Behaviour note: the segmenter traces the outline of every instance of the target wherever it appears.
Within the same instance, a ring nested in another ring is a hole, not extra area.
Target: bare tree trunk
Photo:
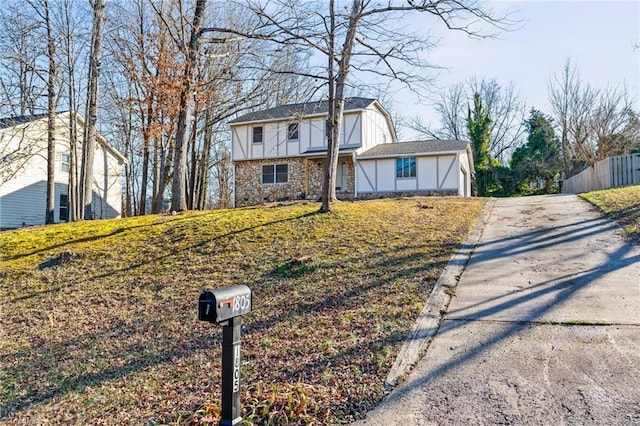
[[[198,200],[197,207],[200,211],[206,209],[206,201],[209,182],[209,165],[211,156],[211,152],[213,135],[213,124],[210,123],[211,117],[210,111],[208,108],[205,113],[204,121],[205,125],[203,139],[202,154],[198,169],[199,180],[198,185]]]
[[[189,144],[191,153],[190,169],[188,182],[189,182],[187,194],[188,208],[190,209],[194,209],[198,202],[197,198],[198,194],[197,186],[198,182],[198,160],[197,137],[198,108],[196,104],[194,108],[193,130],[192,130]]]
[[[560,127],[561,139],[561,146],[563,166],[566,180],[571,174],[572,165],[571,167],[572,159],[570,153],[571,149],[569,139],[569,113],[571,93],[574,89],[576,77],[576,70],[571,66],[571,62],[567,60],[564,66],[562,73],[559,77],[554,76],[554,80],[549,85],[549,94],[550,102],[555,113],[557,122]]]
[[[173,178],[172,183],[172,204],[171,209],[174,211],[183,211],[187,209],[185,189],[186,185],[186,162],[188,142],[187,132],[190,127],[192,116],[193,90],[196,64],[198,59],[198,41],[204,13],[206,5],[206,0],[197,0],[191,28],[190,38],[186,53],[186,61],[183,80],[183,84],[180,95],[178,121],[176,135],[176,149],[175,153]]]
[[[55,180],[56,146],[55,133],[57,100],[55,89],[56,80],[55,43],[53,36],[49,5],[48,0],[44,0],[44,10],[47,35],[47,52],[49,65],[48,74],[48,131],[47,154],[47,184],[46,207],[45,223],[50,224],[55,222]]]
[[[68,98],[70,114],[69,125],[69,141],[70,145],[69,158],[68,204],[68,221],[75,221],[82,216],[78,182],[78,156],[77,113],[77,103],[75,87],[75,67],[73,45],[73,30],[71,20],[71,0],[64,1],[65,25],[65,45],[67,62]]]
[[[320,212],[330,212],[330,203],[333,201],[332,194],[335,199],[335,191],[331,191],[331,187],[335,187],[335,173],[332,169],[335,139],[333,130],[335,126],[333,122],[335,115],[334,111],[335,107],[334,99],[335,95],[335,78],[334,74],[335,50],[335,34],[336,30],[335,19],[335,4],[334,0],[330,0],[329,4],[330,12],[330,28],[328,40],[328,64],[327,68],[328,74],[328,118],[327,151],[327,156],[324,163],[321,193],[321,205]]]
[[[162,136],[156,136],[154,139],[154,148],[153,171],[153,200],[152,213],[158,213],[162,210],[163,188],[164,188],[163,183],[164,182],[163,175],[163,158],[164,154],[162,148]]]
[[[146,124],[143,130],[143,148],[142,171],[140,193],[139,212],[141,216],[146,214],[147,195],[148,175],[150,158],[151,140],[150,132],[153,114],[152,100],[148,100],[146,116]],[[144,115],[141,121],[145,121]]]
[[[93,9],[93,18],[92,37],[89,69],[87,101],[83,149],[82,175],[84,219],[92,219],[93,166],[96,140],[97,100],[103,32],[105,3],[104,0],[94,0],[90,2]]]
[[[338,70],[337,75],[332,74],[336,57],[334,49],[335,38],[335,21],[334,0],[330,0],[330,11],[331,29],[329,40],[329,129],[327,148],[327,156],[324,169],[320,212],[330,212],[330,203],[336,201],[335,183],[345,99],[345,87],[350,67],[350,60],[352,56],[355,37],[361,16],[362,6],[362,0],[353,0],[348,27],[338,63]]]

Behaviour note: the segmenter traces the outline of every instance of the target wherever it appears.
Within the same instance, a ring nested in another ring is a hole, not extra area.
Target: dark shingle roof
[[[260,111],[249,113],[230,121],[230,124],[246,122],[260,121],[264,120],[283,119],[293,117],[300,117],[317,114],[328,113],[328,101],[315,101],[304,103],[284,105]],[[362,109],[367,107],[373,103],[376,99],[354,97],[345,99],[345,111]]]
[[[23,116],[19,116],[3,118],[0,118],[0,129],[8,128],[17,125],[26,123],[44,118],[48,116],[48,113],[43,113],[41,114],[29,115]]]
[[[423,141],[417,141],[381,144],[380,144],[360,154],[357,158],[376,157],[389,157],[405,155],[436,153],[441,152],[464,151],[470,143],[465,141],[455,140],[425,140]]]

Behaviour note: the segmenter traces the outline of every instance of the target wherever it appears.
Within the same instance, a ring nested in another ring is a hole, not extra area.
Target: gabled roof
[[[328,101],[314,101],[303,103],[283,105],[256,112],[249,113],[230,121],[229,124],[233,124],[251,122],[261,121],[280,120],[290,118],[298,118],[313,115],[328,114]],[[368,98],[353,97],[345,99],[345,111],[364,109],[373,104],[377,100]]]
[[[452,152],[466,151],[470,146],[469,142],[457,140],[424,140],[422,141],[416,141],[393,143],[379,144],[364,152],[357,156],[359,159],[366,158],[373,158],[392,157],[408,155],[429,154]]]
[[[37,114],[25,116],[19,116],[3,118],[0,118],[0,130],[9,128],[23,124],[45,119],[48,119],[48,113],[43,113],[41,114]],[[127,159],[116,149],[108,143],[102,135],[98,134],[97,141],[108,151],[122,163],[127,163]],[[82,126],[84,126],[84,120],[80,115],[76,113],[76,121]],[[56,116],[64,116],[62,115],[70,116],[70,111],[56,112]]]

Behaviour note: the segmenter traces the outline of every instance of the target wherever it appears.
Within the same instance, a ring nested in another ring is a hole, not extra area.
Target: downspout
[[[234,208],[236,207],[236,162],[232,160],[232,192],[231,207]]]
[[[358,189],[357,180],[357,175],[358,177],[357,168],[357,158],[356,153],[354,150],[352,153],[352,158],[354,170],[354,199],[358,199],[358,192],[357,187]]]
[[[309,183],[310,179],[309,174],[310,173],[309,168],[309,159],[305,157],[304,160],[304,175],[305,173],[304,182],[304,193],[305,195],[304,197],[306,200],[309,194],[309,188],[310,184]]]
[[[229,126],[231,133],[231,145],[230,150],[232,169],[231,168],[232,174],[232,191],[230,203],[232,209],[236,207],[236,163],[234,160],[235,156],[234,155],[234,134],[233,127]],[[219,194],[220,192],[220,188],[218,188]],[[238,143],[242,143],[240,140]],[[219,184],[219,178],[218,181]]]
[[[456,177],[457,182],[458,196],[464,196],[464,184],[463,182],[463,187],[461,189],[461,170],[462,166],[460,158],[460,154],[459,151],[456,155],[456,169],[458,170],[457,175],[457,179]]]

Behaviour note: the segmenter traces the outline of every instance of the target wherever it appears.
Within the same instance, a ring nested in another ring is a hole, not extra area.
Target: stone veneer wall
[[[308,199],[315,200],[319,199],[321,191],[324,159],[288,158],[253,160],[235,162],[235,205],[239,207],[283,200]],[[288,164],[289,177],[287,183],[269,184],[262,184],[262,165]],[[345,161],[347,176],[347,189],[336,194],[339,199],[348,199],[353,198],[355,185],[355,170],[351,158],[340,158],[338,168]]]
[[[297,158],[285,158],[281,159],[273,159],[242,161],[235,163],[235,205],[239,207],[287,199],[292,200],[298,199],[303,197],[305,188],[305,168],[303,159]],[[262,165],[288,164],[288,183],[262,184]]]
[[[307,199],[319,199],[321,193],[323,169],[325,160],[313,159],[308,161],[309,167],[309,177]],[[346,166],[347,185],[346,189],[336,192],[336,196],[340,199],[353,199],[355,192],[355,170],[353,162],[351,158],[339,158],[338,163],[338,167],[342,167],[342,163],[344,162]]]

